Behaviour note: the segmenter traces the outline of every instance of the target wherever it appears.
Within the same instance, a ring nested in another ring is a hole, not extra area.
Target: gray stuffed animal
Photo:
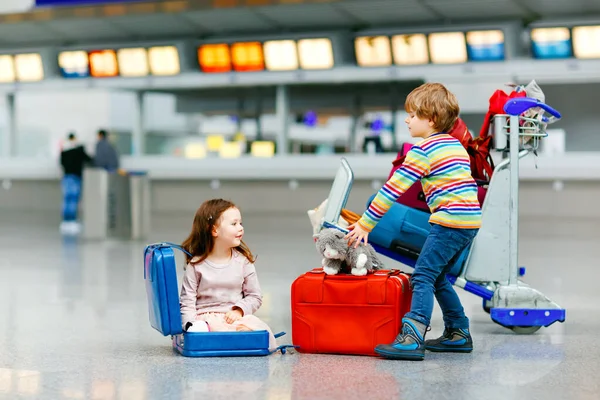
[[[349,246],[345,238],[345,233],[335,228],[322,229],[319,234],[315,235],[317,251],[324,257],[322,260],[322,266],[325,273],[329,275],[334,275],[349,269],[352,275],[366,275],[368,271],[382,269],[383,266],[372,246],[362,243],[356,248]]]

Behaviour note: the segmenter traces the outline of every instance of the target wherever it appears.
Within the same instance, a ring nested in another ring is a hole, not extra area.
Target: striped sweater
[[[460,142],[452,136],[442,133],[436,133],[414,145],[408,153],[404,162],[377,194],[366,211],[358,222],[363,229],[370,232],[378,222],[399,197],[411,187],[420,178],[427,203],[432,214],[428,222],[452,228],[475,229],[481,226],[481,210],[477,195],[477,186],[471,175],[469,155]]]

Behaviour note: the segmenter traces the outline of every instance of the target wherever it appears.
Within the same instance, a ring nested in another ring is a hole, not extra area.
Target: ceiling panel
[[[484,22],[486,18],[490,20],[496,20],[500,18],[517,17],[526,17],[530,15],[526,8],[519,5],[520,0],[454,0],[450,1],[446,0],[423,0],[424,3],[445,17],[460,20],[473,19],[477,19]]]
[[[81,39],[98,41],[99,40],[130,37],[133,34],[128,30],[117,26],[111,23],[111,19],[105,18],[90,18],[86,19],[80,19],[44,22],[44,24],[54,31],[60,32],[66,36],[75,40]]]
[[[567,1],[559,0],[521,0],[522,3],[530,9],[543,16],[547,16],[558,17],[566,15],[587,15],[595,13],[600,13],[600,0],[571,0]]]
[[[129,32],[146,37],[158,37],[162,35],[167,36],[191,35],[206,32],[199,25],[185,17],[185,14],[173,15],[175,14],[153,14],[140,16],[136,15],[130,16],[124,16],[111,19],[112,24]]]
[[[10,47],[89,42],[146,38],[154,39],[206,35],[218,35],[278,32],[291,28],[296,31],[347,28],[367,29],[371,28],[445,24],[449,21],[479,21],[483,23],[492,20],[517,18],[533,20],[541,16],[548,20],[600,15],[600,0],[379,0],[340,0],[319,3],[186,11],[185,13],[151,14],[141,14],[100,18],[81,18],[31,22],[31,21],[0,24],[0,45]]]
[[[40,43],[52,43],[63,39],[67,37],[59,32],[49,30],[43,24],[30,22],[25,23],[11,24],[0,24],[0,43],[15,44],[22,44],[35,42]]]
[[[271,21],[256,14],[249,8],[235,8],[237,9],[199,11],[186,13],[186,18],[210,31],[217,32],[263,31],[262,30],[276,29],[279,27]]]
[[[308,5],[293,5],[287,6],[265,7],[255,9],[254,12],[262,15],[276,22],[281,27],[316,27],[339,26],[351,26],[354,24],[363,22],[361,18],[350,15],[342,10],[340,10],[329,4],[310,4]]]
[[[336,8],[342,9],[351,15],[374,25],[434,21],[439,18],[437,15],[417,0],[373,0],[371,1],[351,1],[336,3]]]

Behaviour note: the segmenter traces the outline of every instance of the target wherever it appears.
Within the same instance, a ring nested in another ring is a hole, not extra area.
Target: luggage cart
[[[549,106],[535,99],[526,97],[509,100],[504,107],[505,114],[495,115],[493,122],[495,148],[507,155],[495,168],[482,209],[482,226],[462,264],[453,270],[454,275],[447,276],[454,285],[482,298],[484,310],[488,311],[493,321],[517,333],[531,334],[558,321],[564,323],[567,311],[537,290],[518,279],[526,270],[518,265],[518,213],[519,191],[519,160],[536,151],[542,138],[547,136],[545,129],[547,125],[561,118],[560,113]],[[331,188],[329,199],[320,228],[339,228],[336,223],[348,199],[354,178],[350,164],[343,158]],[[419,249],[409,248],[405,251],[394,251],[370,242],[378,253],[414,268]],[[531,109],[539,111],[536,118],[522,116]],[[544,117],[546,111],[551,117]]]

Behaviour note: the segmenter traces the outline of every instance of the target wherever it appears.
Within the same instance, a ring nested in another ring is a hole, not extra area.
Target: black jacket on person
[[[83,145],[75,145],[64,149],[61,153],[60,161],[65,175],[71,174],[76,176],[81,177],[84,165],[92,162],[92,158],[85,152]]]

